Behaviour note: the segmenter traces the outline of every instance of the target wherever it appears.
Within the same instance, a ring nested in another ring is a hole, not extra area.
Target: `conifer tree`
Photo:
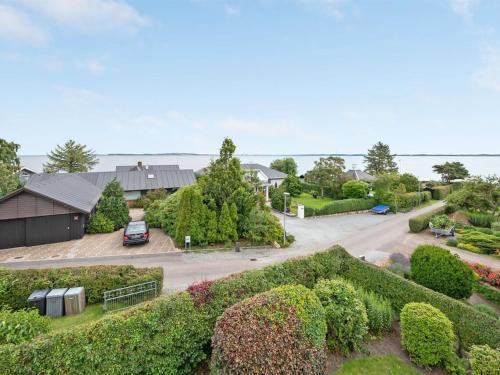
[[[230,206],[224,201],[221,212],[219,220],[219,237],[222,242],[233,241],[237,240],[238,236],[236,228],[236,223],[233,219],[233,215],[231,212]]]

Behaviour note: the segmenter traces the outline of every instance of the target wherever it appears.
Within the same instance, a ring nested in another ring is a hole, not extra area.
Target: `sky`
[[[98,153],[163,153],[178,152],[215,153],[225,136],[231,137],[238,146],[237,153],[299,154],[304,153],[362,153],[379,140],[388,144],[394,153],[500,153],[500,0],[164,0],[0,0],[0,137],[21,144],[20,155],[44,154],[70,138],[87,145]]]

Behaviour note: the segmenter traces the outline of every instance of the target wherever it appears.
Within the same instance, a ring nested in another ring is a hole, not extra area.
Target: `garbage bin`
[[[74,287],[76,288],[71,288],[67,290],[67,291],[64,295],[65,315],[74,315],[82,313],[85,307],[85,292],[84,287]]]
[[[39,315],[43,315],[42,316],[46,314],[46,297],[48,293],[49,293],[51,289],[39,289],[32,292],[27,301],[29,306],[37,309],[39,313]]]
[[[54,289],[49,292],[46,297],[46,315],[53,317],[60,317],[64,315],[64,295],[69,288],[57,288],[59,289]]]

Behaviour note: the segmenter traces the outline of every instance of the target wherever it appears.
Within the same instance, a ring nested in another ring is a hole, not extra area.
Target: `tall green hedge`
[[[0,291],[0,306],[6,305],[14,309],[27,308],[27,299],[32,292],[37,289],[84,286],[88,303],[94,303],[102,301],[104,291],[142,283],[148,281],[156,280],[159,288],[163,286],[163,268],[138,268],[128,265],[101,265],[97,266],[73,267],[62,268],[14,270],[4,268],[0,269],[0,279],[2,287]]]
[[[443,186],[437,186],[433,187],[432,192],[432,198],[437,200],[441,200],[447,197],[452,191],[452,186],[450,185],[445,185]]]
[[[372,208],[376,205],[376,201],[370,198],[368,199],[348,199],[336,200],[330,203],[329,203],[318,209],[311,208],[306,206],[305,209],[305,216],[315,216],[330,215],[340,213],[355,211],[362,211],[367,210]]]
[[[439,309],[452,321],[457,334],[463,346],[467,348],[474,344],[487,344],[493,347],[500,347],[500,321],[494,319],[474,310],[471,306],[417,284],[388,271],[349,256],[344,256],[343,266],[345,270],[344,276],[367,289],[375,292],[390,300],[392,304],[399,311],[408,302],[426,302]]]
[[[446,211],[444,207],[439,207],[441,208],[436,209],[424,214],[419,215],[410,219],[409,220],[409,227],[411,232],[416,233],[426,229],[427,228],[432,217],[438,215],[442,214]]]
[[[399,310],[408,302],[426,302],[440,309],[453,323],[457,334],[464,346],[487,344],[497,348],[500,344],[500,322],[460,302],[409,281],[389,272],[352,257],[340,247],[335,247],[308,257],[294,259],[258,270],[249,271],[212,282],[204,283],[204,290],[197,289],[197,293],[204,296],[202,304],[196,305],[188,293],[180,293],[160,298],[127,311],[116,313],[83,327],[51,334],[23,344],[0,346],[0,374],[25,375],[44,374],[59,375],[71,373],[86,374],[104,373],[109,374],[142,374],[146,373],[179,374],[189,374],[207,358],[215,322],[226,308],[248,297],[284,284],[301,284],[311,289],[318,280],[343,276],[385,297]]]

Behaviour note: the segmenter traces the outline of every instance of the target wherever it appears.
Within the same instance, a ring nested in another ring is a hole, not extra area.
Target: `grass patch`
[[[332,373],[331,375],[364,375],[362,374],[371,375],[419,375],[420,373],[407,364],[401,359],[394,355],[383,355],[379,356],[372,356],[358,359],[354,359],[347,362],[338,370]]]
[[[65,316],[58,318],[50,318],[50,331],[59,331],[67,329],[100,319],[104,314],[101,304],[96,304],[92,305],[87,305],[83,313],[76,315]]]
[[[333,201],[333,199],[329,198],[323,198],[317,197],[319,198],[314,198],[311,194],[305,193],[301,193],[300,196],[296,197],[292,197],[292,202],[291,206],[296,208],[294,209],[296,210],[298,204],[302,204],[309,207],[317,209],[321,208],[325,205]]]

